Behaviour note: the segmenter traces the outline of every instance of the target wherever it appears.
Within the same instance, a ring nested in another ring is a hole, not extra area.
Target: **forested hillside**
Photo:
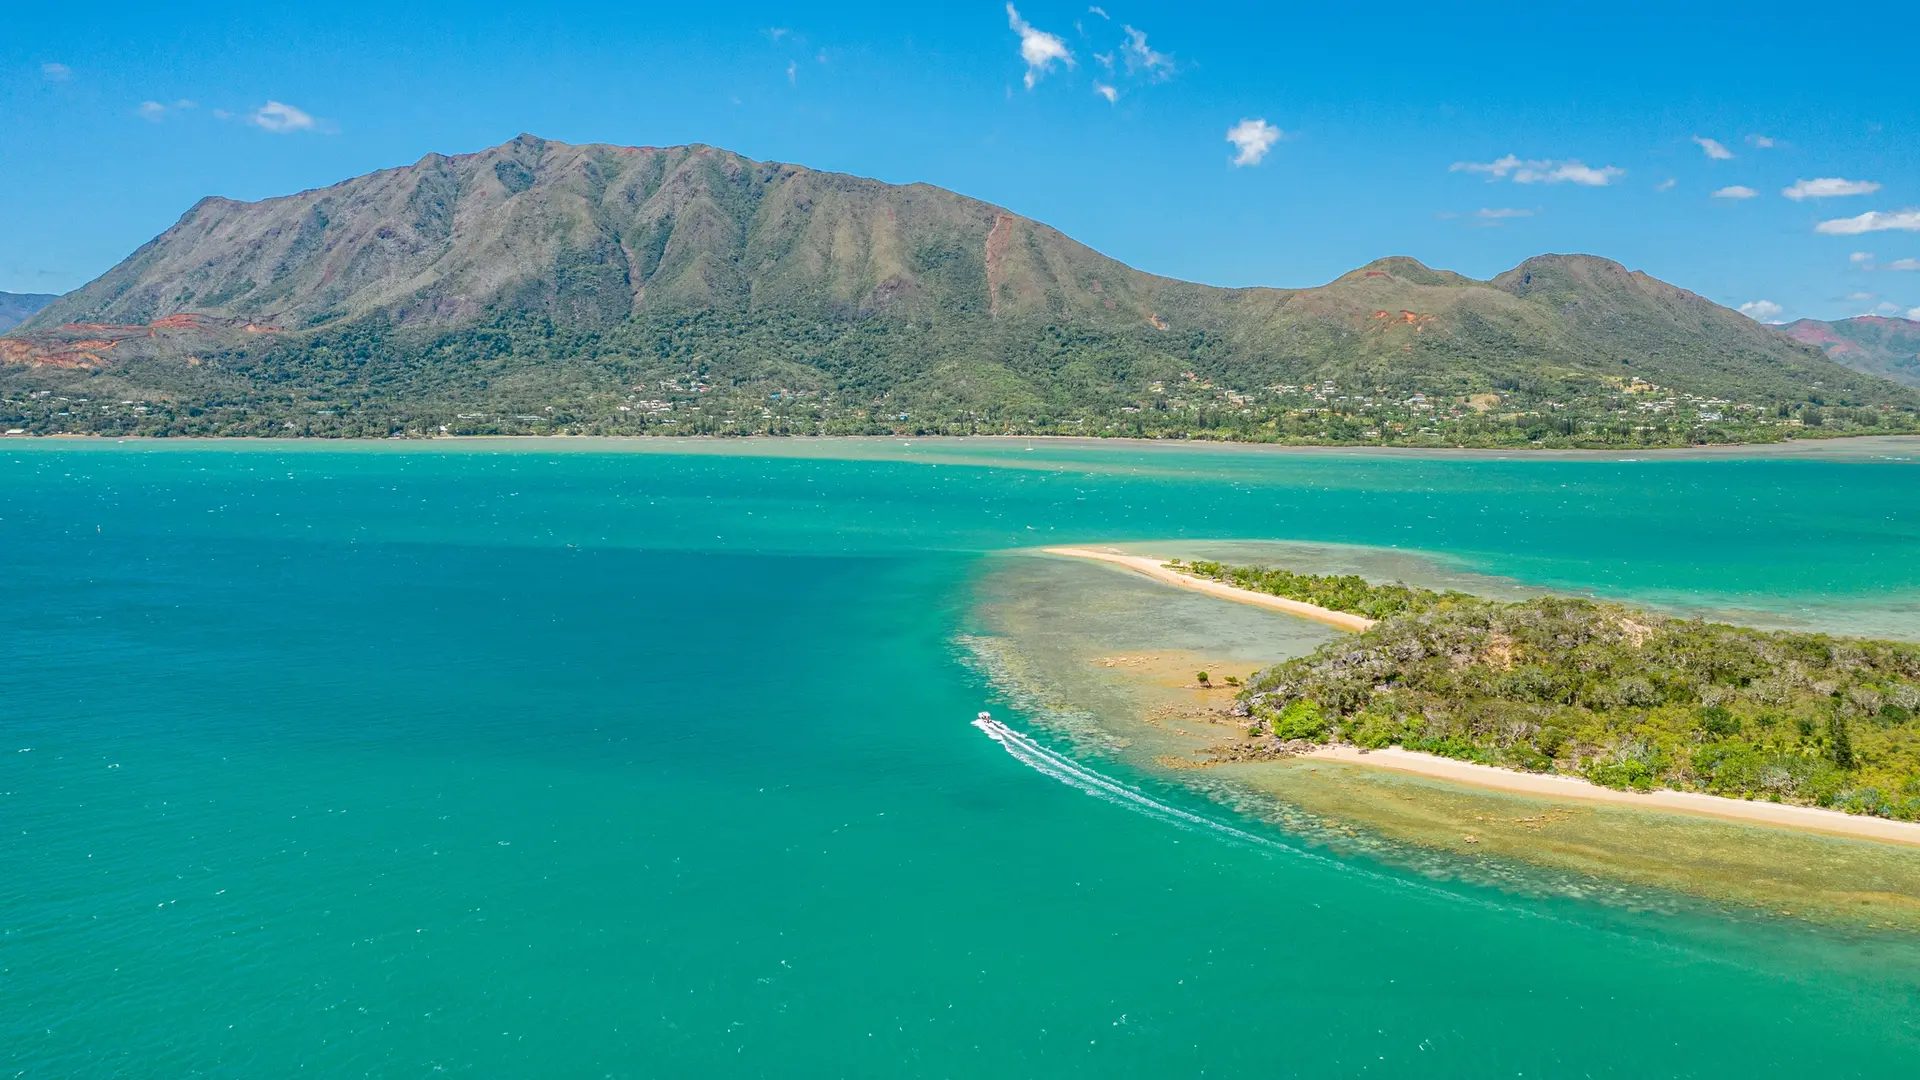
[[[475,155],[439,156],[300,194],[250,204],[212,197],[99,279],[53,303],[0,341],[0,419],[34,432],[249,434],[1046,432],[1416,445],[1654,445],[1772,439],[1802,433],[1914,430],[1920,394],[1833,363],[1819,350],[1683,290],[1593,256],[1539,256],[1486,283],[1390,257],[1312,289],[1219,289],[1145,274],[1003,209],[927,185],[897,186],[694,146],[663,149],[568,145],[525,136]]]

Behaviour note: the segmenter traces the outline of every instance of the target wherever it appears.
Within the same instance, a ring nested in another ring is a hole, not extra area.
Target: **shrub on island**
[[[1920,645],[1746,628],[1642,611],[1615,603],[1557,596],[1509,604],[1461,594],[1322,579],[1278,571],[1193,563],[1195,572],[1233,583],[1279,582],[1310,602],[1345,601],[1344,610],[1392,611],[1373,627],[1258,673],[1241,691],[1236,706],[1256,734],[1381,748],[1393,746],[1509,768],[1576,775],[1609,787],[1638,790],[1661,787],[1835,808],[1907,820],[1920,818]]]

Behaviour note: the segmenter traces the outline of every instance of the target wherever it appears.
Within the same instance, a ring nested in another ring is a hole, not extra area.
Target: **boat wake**
[[[1004,748],[1010,756],[1038,772],[1093,796],[1179,828],[1212,835],[1227,842],[1245,844],[1263,851],[1297,857],[1323,866],[1397,888],[1418,892],[1444,901],[1513,912],[1528,917],[1558,921],[1556,917],[1536,909],[1505,904],[1488,897],[1470,897],[1429,882],[1366,868],[1327,854],[1281,842],[1160,801],[1127,784],[1104,775],[981,712],[972,724]]]
[[[1215,834],[1223,838],[1344,867],[1342,863],[1159,801],[1131,786],[1104,775],[1010,727],[983,711],[973,722],[974,726],[1000,745],[1016,760],[1042,774],[1096,797],[1179,827]]]

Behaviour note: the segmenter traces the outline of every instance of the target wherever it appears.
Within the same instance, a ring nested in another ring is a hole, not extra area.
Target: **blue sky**
[[[897,182],[926,181],[1010,207],[1145,270],[1224,285],[1313,286],[1382,255],[1406,254],[1483,279],[1543,251],[1607,255],[1726,304],[1776,319],[1920,309],[1920,105],[1909,6],[1593,5],[1573,14],[1526,4],[1223,5],[1053,2],[929,4],[498,5],[476,0],[456,6],[336,3],[299,13],[213,3],[186,9],[14,2],[0,47],[0,291],[65,291],[101,273],[209,193],[251,199],[315,187],[436,152],[469,152],[525,132],[572,142],[666,145],[693,142]]]

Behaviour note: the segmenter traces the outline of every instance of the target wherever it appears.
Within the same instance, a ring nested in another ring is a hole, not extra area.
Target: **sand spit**
[[[1047,554],[1100,561],[1128,569],[1167,584],[1320,622],[1350,631],[1363,631],[1373,626],[1375,621],[1352,613],[1337,611],[1300,601],[1244,589],[1167,569],[1163,560],[1108,550],[1073,547],[1050,547],[1042,550]]]

